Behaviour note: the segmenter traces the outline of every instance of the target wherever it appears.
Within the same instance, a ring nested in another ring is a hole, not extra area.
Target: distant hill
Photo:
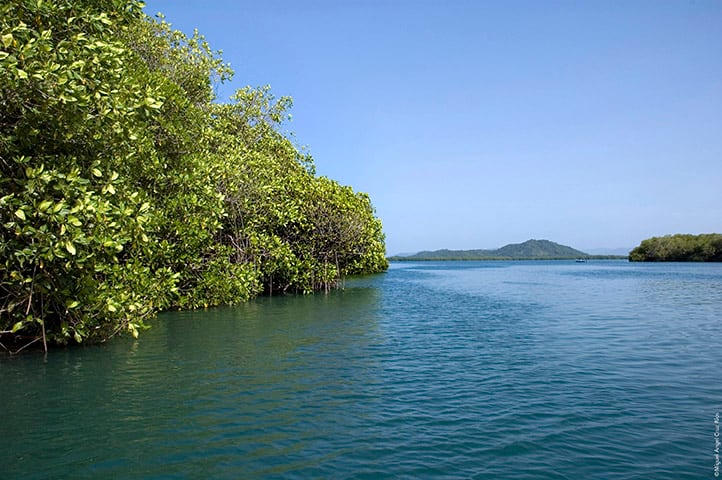
[[[519,244],[510,244],[497,249],[453,250],[444,249],[433,251],[423,251],[412,255],[391,257],[390,260],[412,261],[455,260],[510,260],[533,259],[565,259],[590,258],[588,254],[570,247],[546,240],[536,240],[532,239]]]

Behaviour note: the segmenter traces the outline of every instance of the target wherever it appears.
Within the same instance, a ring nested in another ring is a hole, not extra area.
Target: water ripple
[[[40,356],[29,355],[0,361],[0,380],[3,384],[0,461],[2,478],[292,478],[375,479],[379,478],[500,479],[688,479],[709,477],[713,467],[713,415],[722,408],[718,338],[722,300],[722,267],[718,265],[638,265],[621,262],[574,263],[556,262],[470,262],[395,265],[387,274],[349,281],[347,291],[324,296],[264,298],[239,307],[166,314],[139,340],[125,339],[103,346],[53,352],[44,364]]]

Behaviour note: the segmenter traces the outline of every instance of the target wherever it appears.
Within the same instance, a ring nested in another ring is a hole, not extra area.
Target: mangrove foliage
[[[232,70],[197,32],[191,37],[173,29],[162,17],[155,19],[144,15],[141,2],[126,0],[8,0],[0,8],[0,346],[24,346],[35,341],[46,344],[104,340],[125,331],[135,336],[160,309],[201,307],[242,302],[263,292],[308,292],[336,287],[345,275],[386,270],[383,230],[368,196],[315,173],[312,159],[282,131],[292,99],[274,97],[268,87],[239,89],[228,103],[217,103],[213,87],[231,78]]]
[[[630,251],[629,261],[663,261],[682,262],[686,261],[697,262],[722,262],[722,234],[713,233],[696,235],[686,234],[678,234],[659,237],[653,237],[642,241],[640,245]]]

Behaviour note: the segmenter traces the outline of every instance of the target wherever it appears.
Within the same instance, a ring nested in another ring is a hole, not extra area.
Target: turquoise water
[[[264,298],[238,307],[163,314],[139,340],[120,339],[105,345],[0,358],[0,478],[163,478],[266,478],[631,479],[714,479],[715,414],[722,410],[721,350],[722,264],[633,264],[613,261],[559,262],[393,263],[389,273],[347,281],[346,290],[328,295]]]

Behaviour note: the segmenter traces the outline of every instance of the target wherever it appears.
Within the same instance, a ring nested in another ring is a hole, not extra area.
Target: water
[[[646,479],[714,479],[715,416],[722,408],[721,351],[722,264],[634,264],[606,261],[584,263],[560,262],[467,262],[394,264],[388,273],[349,281],[345,291],[327,295],[263,298],[240,307],[163,314],[139,340],[121,339],[103,345],[0,359],[0,478],[172,478],[251,478]]]

